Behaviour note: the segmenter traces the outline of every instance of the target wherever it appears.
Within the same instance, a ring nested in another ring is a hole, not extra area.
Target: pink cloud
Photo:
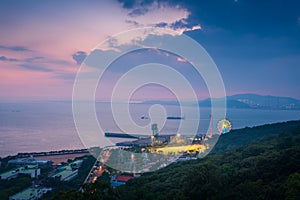
[[[14,47],[18,46],[30,49],[30,51],[12,51],[8,48],[0,48],[0,56],[17,60],[19,61],[12,64],[11,60],[0,61],[0,69],[1,97],[19,97],[23,96],[34,97],[70,97],[72,92],[73,82],[71,81],[79,67],[72,57],[78,51],[88,52],[110,36],[135,27],[139,25],[147,26],[159,23],[165,23],[169,25],[177,21],[186,19],[190,14],[188,10],[184,8],[176,6],[172,6],[165,3],[161,4],[155,2],[148,7],[142,15],[129,15],[132,10],[125,9],[120,2],[108,0],[101,1],[86,4],[68,4],[67,11],[60,6],[49,3],[51,6],[46,9],[39,3],[32,4],[29,10],[13,10],[14,17],[7,16],[13,21],[1,29],[1,45],[5,47]],[[128,23],[129,20],[136,21],[137,25]],[[169,56],[167,52],[165,56]]]

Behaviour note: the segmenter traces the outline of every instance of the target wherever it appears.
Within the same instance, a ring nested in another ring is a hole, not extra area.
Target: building
[[[52,190],[52,188],[33,188],[31,187],[24,190],[9,197],[9,200],[36,200],[41,198],[47,192]]]
[[[11,160],[8,161],[8,164],[13,165],[21,166],[26,165],[35,165],[44,166],[48,166],[52,165],[52,162],[48,160],[38,160],[36,159],[32,156],[25,158],[19,158]]]
[[[68,167],[64,169],[64,170],[57,173],[51,176],[54,178],[58,178],[62,181],[69,181],[76,177],[78,174],[78,170],[76,169],[77,170],[72,170],[72,169]]]
[[[18,173],[17,170],[11,170],[0,174],[0,179],[10,179],[18,177]]]
[[[1,174],[0,175],[0,179],[10,179],[18,177],[19,174],[26,174],[30,175],[31,178],[35,178],[39,176],[40,174],[40,167],[39,169],[37,165],[26,165],[28,166],[21,167],[5,172]]]
[[[141,138],[133,141],[128,141],[116,143],[116,146],[120,146],[135,147],[148,147],[152,146],[165,144],[169,143],[170,139],[171,138],[169,137],[173,135],[157,135],[159,136],[153,136],[145,138]]]
[[[72,168],[73,169],[78,169],[82,164],[83,160],[76,160],[74,161],[69,164]]]
[[[60,171],[51,176],[54,178],[58,178],[62,181],[69,181],[76,177],[78,174],[78,169],[81,165],[83,161],[84,160],[77,160],[75,161],[70,163],[62,167],[60,167],[57,169]]]
[[[127,180],[128,182],[129,180],[135,178],[132,176],[128,176],[120,175],[122,176],[112,177],[111,182],[111,186],[114,187],[118,187],[118,186],[126,184]]]

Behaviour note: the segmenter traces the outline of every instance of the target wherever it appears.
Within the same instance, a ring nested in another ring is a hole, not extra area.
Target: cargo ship
[[[185,118],[186,117],[178,116],[168,116],[167,119],[172,120],[184,120]]]

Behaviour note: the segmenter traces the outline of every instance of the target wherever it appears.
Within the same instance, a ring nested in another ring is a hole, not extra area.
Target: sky
[[[96,1],[72,0],[45,0],[41,1],[27,0],[23,1],[11,0],[1,0],[0,8],[0,100],[4,101],[17,100],[71,100],[74,81],[81,64],[88,54],[93,53],[98,44],[115,35],[135,28],[152,27],[161,27],[171,29],[181,34],[185,34],[201,44],[215,62],[223,79],[227,95],[246,93],[253,93],[265,95],[286,96],[300,99],[300,1],[273,0],[217,0],[184,1],[176,0],[103,0]],[[195,78],[190,65],[182,58],[175,55],[165,54],[151,50],[141,56],[140,52],[131,53],[128,58],[122,58],[115,62],[101,86],[104,92],[98,92],[97,98],[106,100],[112,89],[113,79],[119,78],[126,67],[120,64],[125,63],[133,65],[143,58],[145,62],[153,59],[171,65],[176,69],[180,70],[192,84],[199,99],[206,98],[208,94],[203,80]],[[146,93],[139,90],[134,94],[134,98],[141,99],[153,98],[157,96],[166,99],[174,98],[170,91],[155,86],[151,88],[147,86],[143,89],[151,92]]]

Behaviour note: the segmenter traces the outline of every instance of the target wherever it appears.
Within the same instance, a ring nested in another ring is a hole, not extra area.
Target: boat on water
[[[143,119],[149,119],[147,116],[143,115],[142,114],[141,119],[145,120]]]
[[[168,116],[167,119],[172,120],[183,120],[186,118],[183,116]]]
[[[186,118],[183,116],[167,116],[167,120],[183,120]],[[143,120],[149,119],[150,118],[144,115],[143,115],[139,118]]]

